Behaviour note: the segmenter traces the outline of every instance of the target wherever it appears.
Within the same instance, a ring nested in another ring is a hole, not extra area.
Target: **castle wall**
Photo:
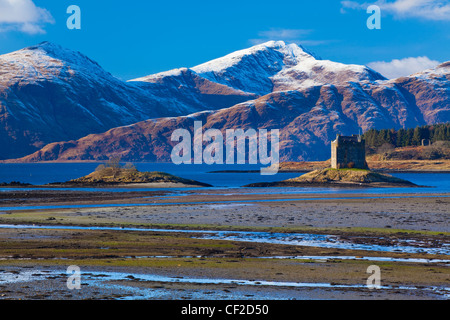
[[[331,143],[332,149],[331,151],[332,155],[331,162],[332,168],[336,169],[347,168],[355,168],[366,169],[367,165],[365,157],[365,141],[358,136],[344,137],[346,136],[338,136],[336,140]]]

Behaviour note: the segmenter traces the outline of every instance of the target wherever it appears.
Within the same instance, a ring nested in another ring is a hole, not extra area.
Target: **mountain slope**
[[[417,106],[418,112],[422,113],[425,122],[429,124],[446,122],[450,120],[450,61],[438,65],[435,68],[416,73],[408,77],[403,77],[389,81],[389,83],[399,87],[402,93],[409,102]]]
[[[176,128],[192,128],[194,119],[199,118],[205,125],[205,129],[216,128],[224,131],[233,128],[280,129],[281,156],[283,161],[326,159],[330,156],[329,145],[337,133],[352,134],[372,128],[399,128],[450,121],[450,63],[406,77],[389,80],[366,66],[347,65],[321,59],[299,46],[278,41],[270,41],[191,68],[182,68],[123,82],[111,76],[87,57],[48,43],[0,57],[0,141],[4,146],[0,159],[24,156],[25,152],[35,152],[20,161],[65,160],[102,160],[119,153],[126,161],[170,161],[171,146],[170,135]],[[44,143],[50,143],[40,150]]]
[[[337,134],[349,135],[373,128],[390,128],[413,127],[426,124],[450,121],[448,100],[450,84],[448,64],[443,64],[434,70],[394,80],[373,82],[363,81],[361,83],[347,82],[340,85],[323,85],[273,93],[221,110],[204,112],[182,117],[154,119],[138,123],[130,126],[112,129],[102,134],[91,135],[76,141],[54,143],[31,155],[19,160],[26,161],[104,160],[114,155],[119,155],[126,161],[170,161],[170,153],[175,143],[170,141],[172,131],[181,128],[187,128],[192,134],[194,121],[202,121],[206,130],[212,128],[221,130],[225,137],[226,129],[236,128],[247,129],[280,129],[280,160],[285,161],[314,160],[324,160],[330,158],[330,143]],[[425,101],[436,101],[435,105]],[[437,72],[441,77],[435,77]]]
[[[257,98],[256,94],[244,92],[240,90],[232,88],[222,84],[213,82],[198,75],[190,69],[182,68],[173,70],[152,75],[137,79],[131,80],[128,83],[135,85],[145,91],[150,92],[164,100],[165,105],[172,108],[180,108],[180,106],[190,106],[181,110],[181,114],[188,114],[194,111],[200,111],[210,109],[214,110],[229,107],[245,101]]]
[[[211,83],[189,72],[184,73],[184,86],[171,86],[168,80],[160,83],[136,82],[123,82],[102,69],[97,63],[80,53],[69,50],[47,42],[38,45],[0,56],[0,141],[2,148],[0,159],[14,158],[28,154],[51,142],[65,140],[77,139],[91,133],[103,132],[114,127],[135,123],[146,119],[164,116],[176,116],[204,110],[228,107],[240,102],[255,98],[255,95],[241,92],[218,84]]]
[[[128,85],[110,75],[97,64],[85,56],[49,43],[43,43],[40,45],[24,49],[10,54],[0,56],[0,141],[3,147],[1,158],[26,154],[51,141],[78,138],[90,133],[104,131],[110,128],[125,124],[130,124],[148,118],[168,113],[162,104],[146,95],[139,88]]]
[[[219,83],[247,92],[263,95],[277,91],[293,90],[301,87],[325,84],[338,84],[350,81],[361,81],[365,80],[372,81],[385,79],[382,75],[365,66],[349,65],[323,60],[296,44],[287,44],[282,41],[271,41],[243,50],[238,51],[223,57],[192,68],[198,75]]]

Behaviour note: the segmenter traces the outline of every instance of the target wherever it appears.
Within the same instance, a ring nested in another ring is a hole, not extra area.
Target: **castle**
[[[352,168],[367,169],[367,163],[365,157],[365,142],[360,135],[346,136],[337,135],[336,141],[332,141],[331,146],[332,150],[331,165],[333,169]]]

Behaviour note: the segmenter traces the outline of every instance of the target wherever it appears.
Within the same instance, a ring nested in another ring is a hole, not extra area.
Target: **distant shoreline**
[[[386,173],[450,173],[450,160],[443,159],[439,160],[395,160],[379,161],[367,160],[368,165],[371,170],[375,172]],[[329,161],[280,162],[278,173],[306,173],[315,170],[329,168],[330,166],[330,161]],[[52,161],[30,162],[17,162],[9,160],[0,160],[0,164],[86,164],[105,163],[101,160],[75,161]],[[244,170],[234,169],[228,170],[212,170],[206,173],[260,173],[259,169]],[[142,161],[140,162],[132,161],[132,163],[139,164],[149,163],[162,164],[171,164],[171,162],[150,162]]]
[[[431,171],[411,170],[379,170],[376,169],[371,171],[382,173],[418,173],[416,174],[425,173],[450,173],[450,170],[441,171],[437,171],[429,170]],[[258,173],[261,171],[257,170],[219,170],[215,171],[210,171],[206,173],[213,173],[211,174],[218,173]],[[279,170],[278,173],[306,173],[311,172],[308,170]]]

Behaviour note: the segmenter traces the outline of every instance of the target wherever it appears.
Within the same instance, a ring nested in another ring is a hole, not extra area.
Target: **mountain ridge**
[[[299,90],[272,93],[253,100],[241,103],[232,107],[214,111],[206,111],[182,117],[153,119],[145,121],[123,128],[116,128],[102,134],[92,135],[76,141],[56,143],[20,160],[24,162],[49,161],[102,160],[118,154],[126,161],[170,161],[170,154],[174,143],[170,141],[170,134],[179,127],[192,131],[194,121],[202,121],[204,125],[203,129],[219,129],[223,133],[230,128],[280,129],[280,161],[327,160],[330,155],[330,143],[335,137],[337,133],[349,135],[377,127],[393,128],[414,127],[433,122],[439,113],[436,109],[432,117],[424,116],[416,104],[412,105],[404,97],[395,83],[388,87],[378,84],[365,86],[348,83],[340,86],[329,85],[310,87]],[[436,122],[447,119],[450,104],[446,104]],[[353,96],[359,96],[359,100],[355,100]]]
[[[82,65],[91,66],[107,79],[106,84],[96,78],[72,78],[71,69],[57,61],[49,61],[53,67],[48,70],[59,74],[55,81],[49,83],[44,77],[43,82],[51,93],[64,101],[71,100],[68,107],[59,103],[56,98],[43,96],[35,118],[48,117],[48,111],[61,113],[57,121],[51,117],[40,122],[36,120],[32,125],[14,127],[9,119],[17,115],[24,100],[7,99],[21,88],[39,90],[26,82],[37,78],[26,79],[21,85],[7,86],[4,80],[4,55],[0,57],[0,141],[11,148],[27,143],[33,145],[20,154],[11,152],[12,156],[2,153],[0,159],[17,158],[26,161],[102,160],[114,153],[122,153],[125,159],[132,161],[168,161],[172,145],[168,132],[184,126],[190,127],[193,118],[200,117],[204,121],[205,129],[214,127],[220,130],[235,128],[272,128],[281,130],[282,161],[288,161],[325,159],[329,152],[327,147],[336,133],[349,134],[372,128],[399,128],[450,121],[450,62],[410,76],[389,80],[366,66],[346,65],[326,60],[322,60],[302,47],[280,41],[271,41],[266,43],[236,52],[191,68],[180,68],[124,82],[113,77],[85,55],[67,52],[60,46],[44,42],[34,50],[46,50],[69,56],[68,60],[82,59]],[[79,93],[77,89],[86,87],[82,80],[93,81],[93,88],[105,91],[92,102],[80,103],[87,93],[95,95],[89,88]],[[84,130],[71,135],[65,132],[70,121],[65,119],[73,103],[73,126],[85,126]],[[42,139],[42,122],[55,132],[47,139]],[[83,122],[75,110],[85,110],[87,121]],[[32,139],[19,139],[26,131]],[[21,82],[11,78],[14,85]],[[117,94],[120,101],[112,99]],[[129,111],[129,119],[123,119]],[[53,102],[54,108],[47,110]],[[34,111],[32,106],[26,112]],[[20,68],[17,62],[13,67]]]
[[[29,154],[49,143],[57,141],[77,139],[92,133],[100,133],[118,126],[128,125],[151,118],[166,116],[177,116],[199,111],[227,107],[254,98],[255,95],[225,89],[218,84],[210,83],[206,85],[204,80],[202,86],[211,88],[218,87],[214,90],[223,92],[219,94],[211,94],[198,89],[193,80],[191,87],[173,88],[158,84],[127,82],[117,79],[108,72],[102,69],[100,65],[81,53],[72,51],[51,43],[44,42],[38,45],[30,47],[0,56],[0,142],[3,147],[0,159],[14,158]]]

